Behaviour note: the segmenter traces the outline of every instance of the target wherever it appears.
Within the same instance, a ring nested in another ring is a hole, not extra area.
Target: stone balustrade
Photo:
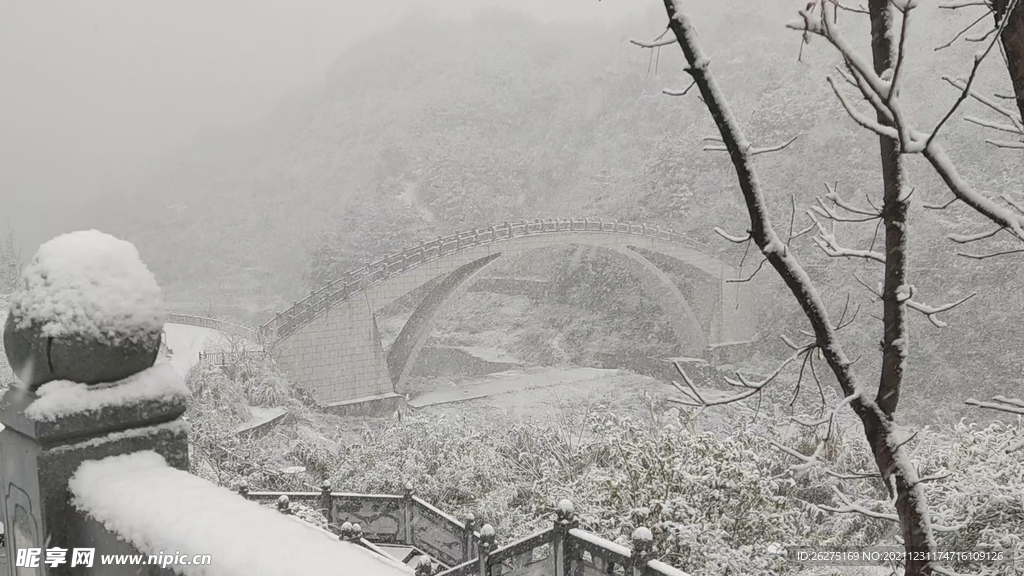
[[[404,545],[407,549],[401,560],[414,567],[416,575],[447,576],[592,576],[623,573],[627,576],[687,576],[684,572],[656,559],[653,532],[644,526],[633,531],[630,546],[623,546],[581,529],[572,502],[563,500],[556,505],[552,527],[506,544],[498,543],[494,528],[489,523],[476,528],[475,516],[469,515],[463,523],[415,496],[408,485],[404,495],[377,495],[332,492],[330,482],[325,482],[321,492],[249,492],[246,484],[239,485],[239,493],[250,499],[274,506],[283,514],[292,514],[290,502],[301,502],[316,509],[323,515],[342,540],[355,542],[379,554],[392,555],[380,546]]]
[[[284,493],[253,492],[243,483],[235,493],[188,473],[188,424],[182,419],[190,393],[182,380],[166,364],[154,365],[152,319],[111,300],[64,315],[72,303],[53,300],[64,292],[14,295],[21,302],[47,302],[44,307],[12,307],[4,332],[8,356],[23,384],[12,386],[0,399],[0,498],[10,557],[8,576],[55,576],[147,574],[281,576],[293,574],[391,576],[405,575],[554,576],[612,574],[618,566],[630,575],[686,576],[654,559],[654,539],[648,528],[634,530],[631,547],[620,546],[580,529],[573,505],[565,499],[557,505],[551,528],[501,546],[491,524],[479,526],[472,515],[461,522],[416,496],[410,484],[401,495],[366,495],[335,492],[327,481],[318,492]],[[43,246],[33,262],[50,283],[26,282],[30,289],[47,290],[54,284],[94,287],[98,299],[107,294],[103,278],[60,277],[68,271],[48,269]],[[101,259],[109,269],[111,258],[124,258],[125,251],[115,238],[90,234],[90,251],[77,250],[76,257]],[[325,531],[294,516],[296,502],[318,509],[333,530]],[[152,279],[136,255],[119,263],[128,277]],[[115,381],[96,381],[96,374],[118,374],[126,369],[115,361],[120,348],[136,370]],[[56,340],[64,363],[43,373],[32,369],[35,362],[47,362]],[[408,546],[409,557],[397,558],[384,547]],[[139,560],[122,564],[105,562],[112,555]],[[158,303],[144,302],[146,311]]]
[[[188,424],[182,417],[191,394],[183,381],[167,364],[154,365],[163,318],[159,287],[132,245],[100,232],[90,231],[61,236],[43,245],[23,272],[25,288],[14,295],[4,329],[5,352],[19,379],[0,398],[0,519],[6,528],[9,576],[139,575],[146,574],[281,576],[288,574],[358,574],[392,576],[413,574],[413,569],[291,516],[278,514],[189,473]],[[284,498],[280,510],[286,511],[290,502]]]

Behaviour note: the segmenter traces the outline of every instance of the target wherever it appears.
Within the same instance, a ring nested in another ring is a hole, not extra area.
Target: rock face
[[[87,384],[114,382],[151,367],[158,357],[163,327],[163,312],[161,294],[154,277],[142,262],[133,245],[98,231],[93,230],[62,235],[44,244],[24,272],[22,288],[12,296],[3,336],[5,352],[12,370],[31,391],[50,381],[61,380]]]

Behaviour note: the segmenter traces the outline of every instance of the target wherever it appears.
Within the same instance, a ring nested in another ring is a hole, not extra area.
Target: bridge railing
[[[642,224],[585,218],[581,219],[567,218],[506,223],[451,234],[376,260],[352,271],[316,290],[284,311],[276,313],[274,317],[258,329],[263,342],[272,342],[285,337],[338,303],[395,275],[443,256],[476,246],[530,235],[575,232],[591,232],[638,235],[655,238],[702,251],[708,249],[675,232]]]
[[[167,313],[165,320],[167,323],[188,325],[213,329],[259,343],[260,330],[251,328],[227,321],[214,318],[174,313]]]
[[[231,365],[237,362],[252,359],[257,360],[266,357],[266,353],[262,350],[242,350],[244,351],[224,352],[199,352],[199,364],[218,366],[226,366]]]

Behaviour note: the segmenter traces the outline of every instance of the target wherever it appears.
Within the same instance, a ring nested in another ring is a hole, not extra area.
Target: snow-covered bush
[[[960,529],[936,534],[940,550],[972,551],[1000,549],[1016,555],[1018,562],[1024,558],[1024,431],[1021,427],[997,422],[984,427],[961,420],[948,435],[926,430],[914,453],[929,476],[941,477],[928,484],[932,523]],[[952,568],[977,570],[979,566],[956,563]],[[1005,564],[994,563],[988,567],[1007,569]]]
[[[460,518],[469,513],[495,527],[500,541],[508,541],[550,526],[554,504],[566,497],[574,503],[583,528],[625,545],[636,527],[647,526],[654,533],[657,557],[696,576],[731,573],[748,575],[829,573],[803,570],[775,551],[794,546],[894,545],[897,524],[857,514],[834,514],[818,507],[836,504],[833,487],[882,512],[893,513],[878,479],[837,478],[816,467],[794,478],[787,469],[794,462],[763,438],[784,435],[786,445],[809,455],[819,441],[814,432],[798,426],[788,433],[753,426],[737,413],[720,413],[726,433],[704,431],[703,413],[670,411],[655,419],[619,417],[601,409],[535,426],[496,415],[484,431],[459,418],[442,418],[429,414],[406,414],[399,420],[368,420],[359,438],[338,441],[345,420],[314,412],[297,400],[294,392],[283,401],[296,418],[261,439],[241,439],[230,430],[239,419],[238,404],[257,404],[259,385],[277,386],[279,376],[270,362],[252,364],[245,379],[242,370],[195,369],[188,380],[197,398],[189,413],[196,471],[228,487],[245,478],[252,490],[309,491],[327,477],[339,491],[401,494],[409,482],[419,497]],[[1024,439],[1019,427],[960,425],[950,431],[924,430],[916,436],[915,449],[924,476],[951,475],[928,483],[934,524],[964,528],[939,534],[941,549],[974,550],[988,545],[1020,548],[1024,527],[1024,450],[1005,451]],[[834,432],[822,453],[831,470],[846,475],[872,469],[869,456],[855,428],[844,433],[841,428]],[[305,465],[306,474],[280,474],[283,465]]]

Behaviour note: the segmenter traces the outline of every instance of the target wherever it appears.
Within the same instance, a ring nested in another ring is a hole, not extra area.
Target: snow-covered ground
[[[184,379],[187,375],[189,370],[199,362],[199,352],[227,350],[230,345],[228,337],[222,332],[213,329],[188,325],[166,323],[164,326],[165,344],[170,354],[168,360],[174,370]],[[240,345],[245,349],[255,349],[257,345],[243,341]]]

